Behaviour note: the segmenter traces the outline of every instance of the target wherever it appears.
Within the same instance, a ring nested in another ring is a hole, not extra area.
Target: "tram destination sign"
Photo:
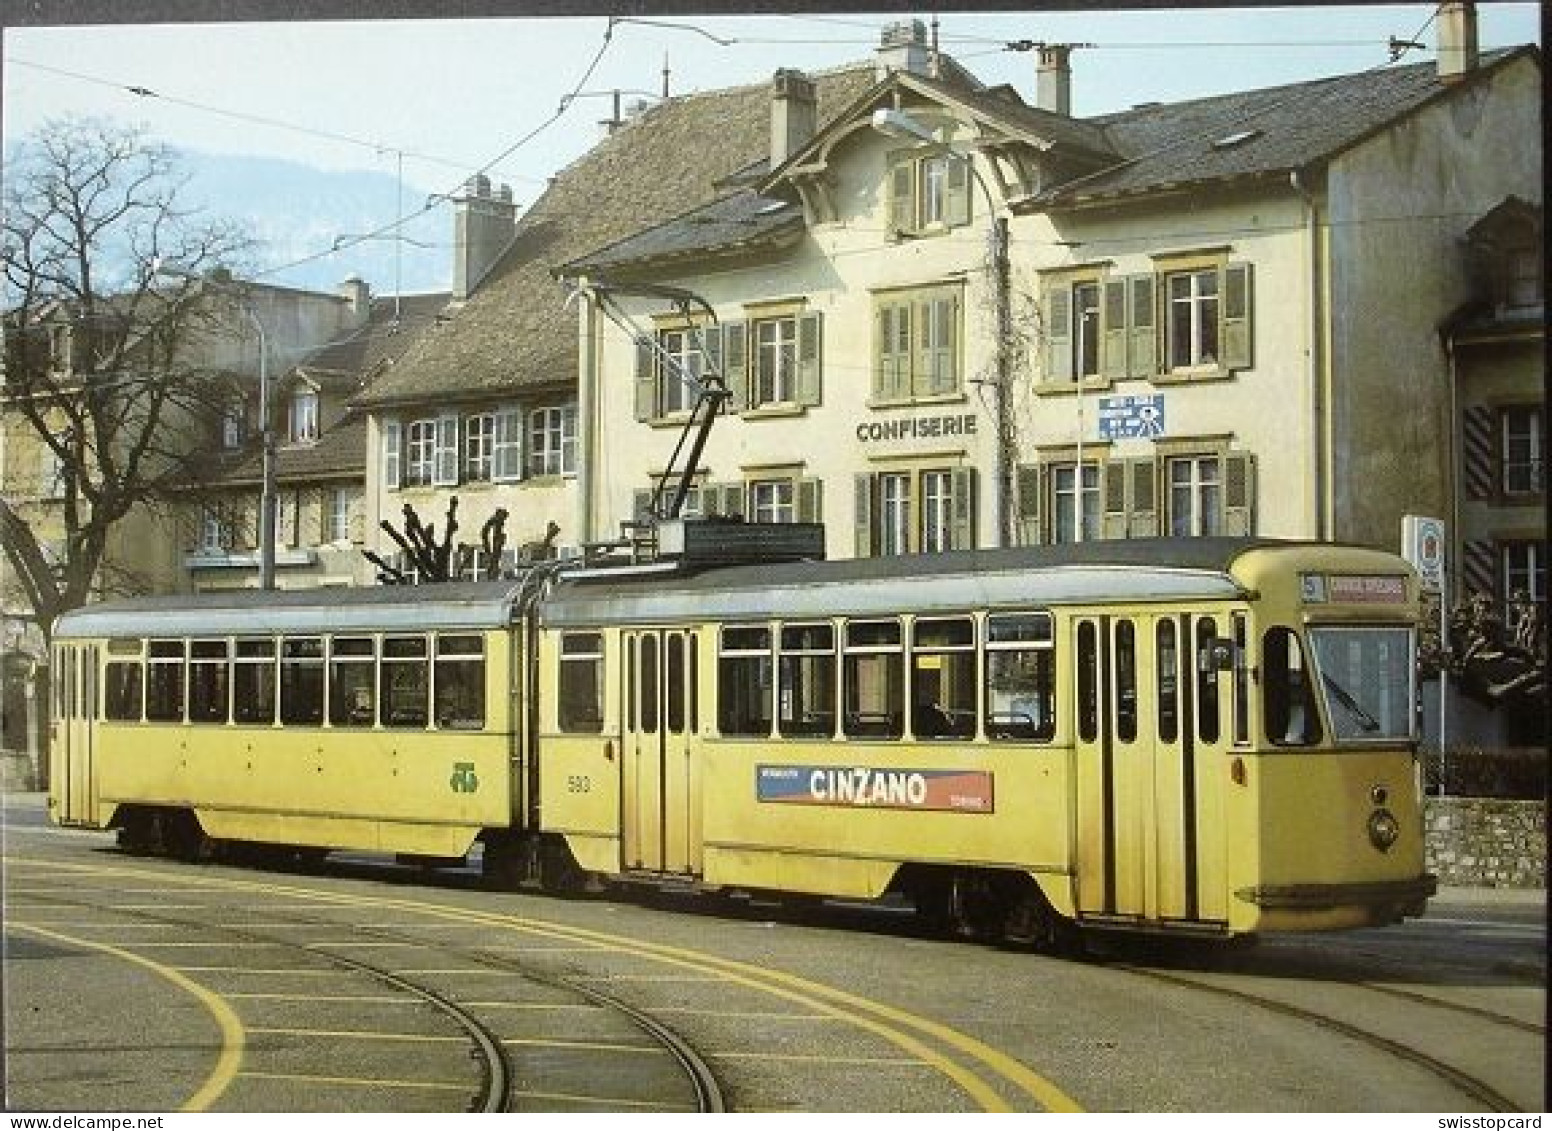
[[[1099,401],[1099,417],[1098,426],[1100,438],[1106,440],[1133,439],[1153,439],[1165,435],[1165,397],[1161,394],[1101,397]]]
[[[888,768],[884,767],[762,764],[756,767],[757,800],[763,803],[842,807],[992,813],[994,809],[993,774],[977,771]]]

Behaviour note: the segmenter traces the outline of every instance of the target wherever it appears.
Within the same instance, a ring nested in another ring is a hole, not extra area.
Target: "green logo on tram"
[[[477,791],[479,786],[479,780],[475,772],[474,762],[458,762],[453,764],[453,770],[450,780],[451,791],[462,793],[473,793]]]

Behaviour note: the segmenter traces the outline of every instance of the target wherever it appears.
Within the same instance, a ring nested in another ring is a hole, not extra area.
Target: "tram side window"
[[[718,672],[718,727],[721,734],[736,736],[766,736],[771,733],[773,718],[773,683],[772,632],[767,626],[728,626],[721,629]]]
[[[224,723],[228,720],[229,660],[229,644],[225,641],[195,640],[190,646],[189,705],[189,721],[201,723]]]
[[[381,721],[384,726],[400,728],[424,728],[428,723],[429,675],[427,640],[422,636],[384,637],[382,648],[381,675]]]
[[[986,710],[988,738],[993,740],[1048,742],[1054,737],[1056,721],[1055,664],[1053,622],[1049,613],[1024,613],[992,614],[986,620]]]
[[[1174,744],[1179,740],[1180,720],[1180,695],[1178,633],[1176,620],[1159,620],[1156,626],[1155,658],[1157,679],[1158,715],[1158,733],[1161,743]]]
[[[601,733],[603,728],[604,658],[602,634],[595,632],[573,632],[561,636],[558,681],[559,728],[568,733]]]
[[[1097,626],[1090,621],[1084,621],[1079,624],[1077,638],[1077,703],[1079,736],[1083,742],[1095,742],[1098,736],[1099,689],[1098,676],[1099,659]]]
[[[137,640],[111,640],[108,646],[109,657],[106,667],[104,712],[107,719],[117,721],[139,721],[142,716],[143,669],[141,659],[141,643]]]
[[[1321,741],[1321,730],[1308,663],[1299,636],[1289,628],[1278,626],[1270,629],[1264,634],[1262,646],[1263,679],[1262,684],[1264,726],[1268,738],[1274,745],[1297,746],[1312,745]]]
[[[276,672],[275,667],[276,645],[273,639],[241,640],[236,641],[233,669],[233,698],[232,709],[234,721],[241,724],[271,725],[275,717]]]
[[[287,638],[282,642],[280,672],[280,713],[282,723],[288,725],[319,725],[323,721],[324,687],[323,645],[321,638]]]
[[[1138,699],[1136,635],[1134,621],[1122,619],[1115,623],[1115,645],[1116,737],[1119,742],[1131,743],[1136,741],[1138,730]]]
[[[1217,640],[1215,621],[1208,616],[1197,620],[1197,641],[1196,646],[1197,670],[1196,688],[1197,694],[1196,708],[1199,738],[1204,742],[1213,743],[1219,740],[1221,731],[1218,683],[1218,667],[1215,655]]]
[[[372,637],[335,637],[330,644],[328,700],[330,725],[338,727],[371,727],[375,720],[375,700],[374,689],[376,681],[375,646]]]
[[[446,729],[478,730],[483,728],[486,721],[484,639],[477,635],[452,635],[437,637],[434,674],[436,713],[436,726]]]
[[[789,624],[781,628],[779,668],[780,705],[778,723],[780,734],[785,737],[826,737],[834,734],[836,702],[836,666],[834,625],[827,623]]]
[[[146,718],[150,721],[181,721],[183,717],[185,666],[185,647],[183,641],[153,641],[149,645],[149,659],[147,677]]]
[[[897,620],[863,620],[848,622],[845,627],[843,672],[844,682],[844,733],[849,737],[898,739],[904,732],[905,699],[904,686],[904,659],[901,626]]]
[[[912,625],[911,677],[912,699],[912,732],[917,739],[957,739],[974,738],[977,727],[977,683],[974,621],[967,616],[948,618],[921,618]]]

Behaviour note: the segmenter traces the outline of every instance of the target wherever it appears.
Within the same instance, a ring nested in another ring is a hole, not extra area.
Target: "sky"
[[[92,115],[144,126],[150,136],[185,150],[283,158],[331,170],[368,170],[396,178],[407,210],[420,209],[432,195],[453,193],[477,170],[511,186],[519,205],[536,199],[548,177],[598,141],[617,89],[626,102],[659,97],[666,77],[672,94],[767,80],[780,66],[814,70],[872,57],[882,26],[910,17],[837,12],[760,16],[665,14],[611,21],[607,16],[484,19],[9,27],[4,30],[3,132],[8,140],[25,135],[53,116]],[[1433,4],[1394,5],[999,12],[942,11],[937,30],[941,47],[988,83],[1008,82],[1033,101],[1035,55],[1008,46],[1026,41],[1079,44],[1073,55],[1073,114],[1088,117],[1151,101],[1170,101],[1388,66],[1391,39],[1417,42],[1400,63],[1434,59]],[[1541,41],[1538,3],[1485,3],[1479,6],[1483,49]]]

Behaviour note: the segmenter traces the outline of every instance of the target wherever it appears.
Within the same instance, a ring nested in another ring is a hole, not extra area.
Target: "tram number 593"
[[[586,775],[579,775],[573,774],[566,777],[567,789],[568,793],[590,793],[592,786],[591,778]]]

